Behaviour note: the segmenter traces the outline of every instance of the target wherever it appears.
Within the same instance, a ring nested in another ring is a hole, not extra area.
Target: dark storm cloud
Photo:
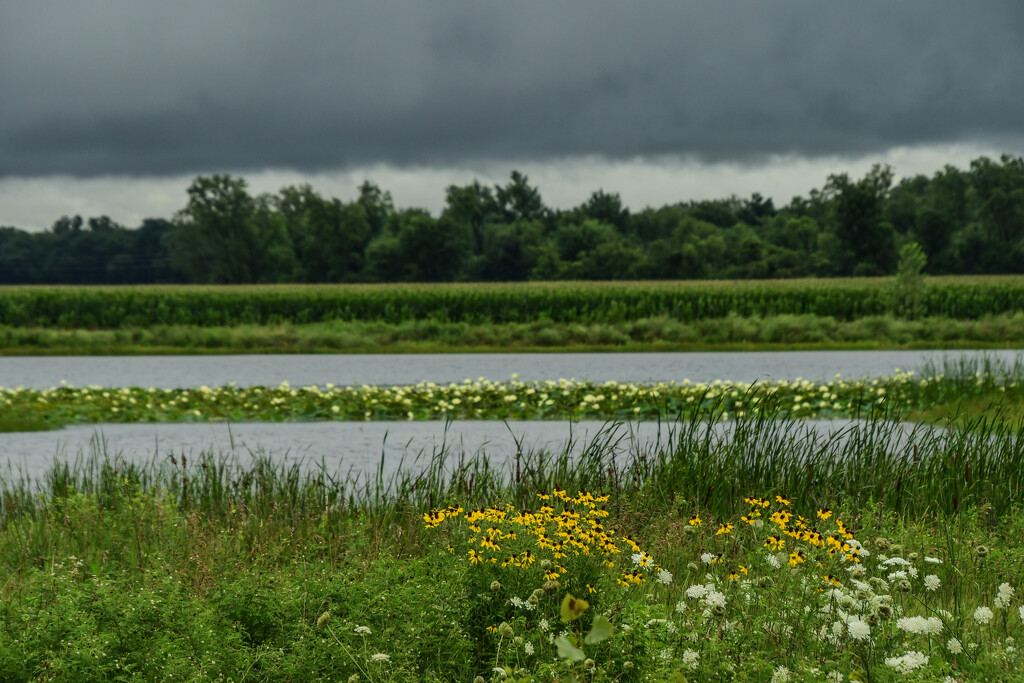
[[[865,0],[843,3],[818,0],[642,2],[562,1],[493,3],[412,0],[357,3],[156,2],[0,3],[0,176],[53,174],[164,174],[222,169],[290,168],[312,170],[371,163],[448,164],[481,159],[537,159],[578,154],[618,157],[683,153],[710,160],[745,160],[763,155],[859,153],[921,143],[1019,139],[1024,128],[1024,4],[1017,0],[970,3],[941,0]]]

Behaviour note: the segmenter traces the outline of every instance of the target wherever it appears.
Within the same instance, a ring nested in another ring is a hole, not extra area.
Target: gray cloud
[[[0,12],[0,176],[139,174],[164,175],[226,169],[290,168],[305,171],[352,168],[369,164],[448,165],[484,160],[534,160],[579,155],[619,158],[674,154],[713,161],[758,159],[777,154],[808,156],[863,153],[919,144],[1019,140],[1024,136],[1024,5],[1017,0],[965,3],[946,0],[861,0],[855,3],[745,0],[622,3],[603,0],[503,3],[407,0],[360,3],[152,2],[97,2],[85,3],[3,3]]]

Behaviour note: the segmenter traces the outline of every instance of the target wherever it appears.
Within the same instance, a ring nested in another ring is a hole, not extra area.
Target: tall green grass
[[[182,511],[226,520],[241,510],[270,528],[325,514],[329,524],[368,515],[385,527],[456,499],[466,506],[484,506],[497,499],[525,503],[556,485],[567,489],[609,492],[615,499],[661,510],[683,500],[696,501],[701,507],[723,515],[732,514],[744,496],[778,493],[823,505],[838,502],[854,506],[874,502],[910,518],[982,505],[1002,516],[1024,500],[1024,424],[982,419],[941,428],[920,424],[907,427],[886,410],[877,408],[826,436],[767,413],[726,423],[716,420],[714,410],[699,409],[664,427],[657,443],[641,443],[627,423],[613,422],[587,442],[570,441],[561,452],[525,450],[498,463],[460,453],[448,443],[432,451],[407,455],[391,475],[385,478],[383,459],[377,472],[331,472],[318,462],[280,461],[258,451],[245,461],[206,452],[191,460],[182,455],[165,461],[130,462],[96,441],[88,453],[55,461],[40,481],[9,470],[0,483],[0,506],[4,520],[47,518],[49,510],[83,494],[104,507],[129,506],[136,495],[153,495],[171,500]]]

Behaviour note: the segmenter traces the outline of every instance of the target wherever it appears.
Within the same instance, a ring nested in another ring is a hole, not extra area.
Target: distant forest
[[[477,183],[447,188],[444,210],[436,217],[421,209],[396,210],[389,193],[366,181],[352,203],[322,196],[308,186],[284,187],[277,194],[250,195],[243,179],[227,175],[199,176],[190,184],[186,206],[171,219],[150,218],[134,229],[119,225],[106,217],[62,217],[43,233],[0,227],[0,284],[285,283],[663,279],[782,278],[885,275],[895,273],[901,247],[916,241],[928,259],[925,272],[933,274],[1024,273],[1024,158],[1003,155],[998,162],[984,157],[972,161],[968,170],[947,166],[930,177],[921,175],[895,183],[891,167],[876,165],[860,180],[846,174],[830,175],[823,187],[780,208],[761,196],[689,202],[630,212],[616,194],[596,190],[584,204],[570,210],[551,210],[525,176],[513,170],[508,184],[491,187]]]

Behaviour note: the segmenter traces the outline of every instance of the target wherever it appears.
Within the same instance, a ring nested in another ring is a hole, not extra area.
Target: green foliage
[[[890,280],[883,279],[724,282],[652,282],[600,283],[596,282],[464,285],[415,285],[78,288],[42,287],[0,289],[0,319],[9,327],[112,329],[184,324],[197,327],[352,322],[398,324],[425,321],[444,323],[494,324],[546,322],[557,323],[618,323],[663,317],[687,323],[729,317],[768,317],[786,315],[809,315],[847,321],[895,313]],[[1024,310],[1024,280],[1018,277],[954,278],[934,278],[920,286],[921,316],[971,320]],[[400,238],[382,237],[370,246],[387,244],[381,267],[406,267],[391,258],[405,249]]]
[[[924,270],[927,263],[927,257],[920,245],[915,242],[908,242],[900,250],[899,261],[894,294],[896,298],[895,309],[905,317],[912,318],[920,316],[923,309],[922,299],[924,291]]]
[[[390,194],[369,181],[360,186],[358,199],[348,202],[320,196],[309,187],[284,187],[276,194],[249,196],[244,180],[226,175],[197,176],[188,189],[188,203],[173,223],[150,218],[137,230],[127,230],[106,218],[60,217],[49,232],[31,234],[11,228],[0,228],[0,283],[147,283],[186,281],[194,283],[491,281],[671,279],[743,279],[893,275],[897,267],[897,245],[916,240],[923,248],[931,274],[1020,273],[1024,270],[1024,189],[1024,159],[1004,155],[998,162],[981,156],[966,171],[948,166],[932,176],[907,177],[894,185],[893,169],[877,164],[859,180],[842,173],[829,175],[823,188],[779,208],[756,192],[748,199],[704,200],[629,212],[618,195],[599,190],[574,209],[558,210],[545,206],[539,190],[515,170],[506,184],[487,187],[477,182],[447,188],[445,206],[438,217],[417,209],[396,210]]]

